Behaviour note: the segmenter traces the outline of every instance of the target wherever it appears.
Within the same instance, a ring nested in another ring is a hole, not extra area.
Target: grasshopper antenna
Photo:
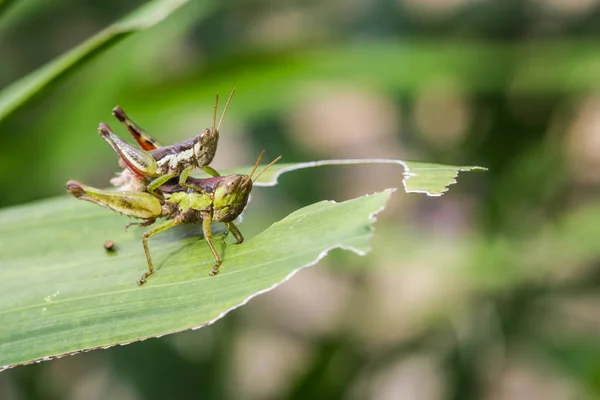
[[[220,131],[220,128],[227,110],[232,97],[236,89],[235,87],[234,87],[231,92],[229,97],[225,105],[225,107],[221,117],[218,124],[217,131],[221,132]],[[216,104],[215,107],[215,111],[214,122],[216,122]]]
[[[254,179],[253,182],[254,182],[269,168],[277,162],[282,158],[282,156],[278,156],[278,157],[262,169]]]
[[[248,176],[247,180],[244,184],[244,185],[252,181],[252,176],[256,171],[265,152],[264,149],[260,154],[251,172]]]
[[[219,99],[219,95],[217,92],[216,97],[216,99],[214,108],[213,119],[213,131],[215,130],[217,117],[217,112]]]
[[[264,149],[259,156],[257,161],[253,169],[250,174],[249,174],[246,182],[244,183],[245,185],[251,182],[255,182],[267,169],[277,162],[283,157],[280,156],[278,157],[270,163],[258,173],[254,180],[252,180],[252,176],[256,171],[265,152]]]

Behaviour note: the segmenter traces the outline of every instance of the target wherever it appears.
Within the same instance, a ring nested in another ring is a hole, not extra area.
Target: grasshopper
[[[67,182],[67,191],[78,199],[89,201],[125,215],[145,220],[137,225],[148,226],[163,216],[166,220],[143,234],[142,241],[149,269],[138,279],[138,285],[142,285],[154,270],[148,244],[150,238],[175,226],[186,223],[202,224],[204,237],[216,261],[209,275],[216,275],[222,261],[213,244],[211,226],[212,221],[225,223],[229,231],[233,233],[237,244],[241,244],[244,238],[233,222],[246,207],[253,184],[268,168],[281,159],[281,155],[265,167],[253,178],[263,156],[264,150],[260,155],[250,175],[235,174],[201,179],[190,178],[191,187],[183,187],[175,181],[167,183],[160,188],[164,198],[160,198],[145,192],[116,192],[97,189],[72,180]]]
[[[213,118],[213,127],[204,129],[196,136],[181,142],[168,146],[163,147],[127,116],[125,112],[118,106],[114,108],[112,114],[127,128],[141,148],[136,148],[123,140],[113,132],[107,124],[101,123],[98,129],[101,136],[120,157],[120,166],[125,169],[116,177],[111,180],[112,184],[125,191],[145,191],[157,196],[156,190],[171,179],[179,177],[179,185],[184,188],[190,188],[187,182],[190,173],[197,167],[202,169],[208,174],[216,178],[220,174],[209,165],[215,157],[221,125],[235,90],[234,87],[228,99],[217,126],[218,93],[216,97]]]

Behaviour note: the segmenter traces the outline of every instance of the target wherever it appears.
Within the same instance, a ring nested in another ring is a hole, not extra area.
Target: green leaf
[[[182,231],[174,229],[151,240],[150,247],[157,271],[144,286],[138,287],[134,281],[148,268],[140,241],[142,229],[123,230],[124,218],[94,205],[63,196],[58,198],[0,211],[0,369],[86,350],[122,344],[210,324],[257,295],[273,288],[302,268],[315,264],[333,248],[342,248],[362,255],[368,252],[374,214],[383,209],[393,190],[381,192],[340,203],[320,202],[298,210],[242,244],[227,246],[220,274],[215,277],[207,276],[214,262],[206,244],[197,237],[199,231],[182,239]],[[115,254],[107,253],[102,244],[108,239],[114,240],[118,249]]]
[[[368,251],[373,215],[383,208],[392,190],[388,190],[341,203],[321,202],[299,210],[239,246],[220,246],[225,255],[221,273],[216,277],[207,276],[214,262],[207,245],[198,240],[202,229],[196,225],[177,228],[151,239],[150,247],[157,271],[142,288],[136,287],[135,280],[148,268],[140,241],[142,229],[123,230],[124,218],[94,205],[64,197],[0,211],[0,320],[0,366],[8,367],[86,350],[121,344],[201,326],[212,322],[259,294],[271,289],[300,269],[316,263],[333,248],[341,248],[364,254]],[[482,167],[459,167],[385,159],[329,160],[305,163],[274,165],[262,175],[257,185],[273,186],[281,173],[318,166],[381,163],[394,163],[404,167],[403,184],[407,191],[439,196],[455,181],[459,171],[482,170]],[[115,254],[107,253],[102,244],[109,239],[116,242],[118,250]]]
[[[17,1],[13,0],[0,0],[0,18],[4,17],[3,16],[9,8],[11,6]]]
[[[272,186],[276,185],[278,178],[283,173],[301,169],[325,166],[357,165],[366,164],[396,164],[401,165],[404,169],[402,182],[407,193],[421,193],[431,196],[440,196],[447,191],[449,186],[457,182],[458,173],[462,171],[484,171],[488,169],[477,166],[452,166],[411,161],[406,161],[394,159],[344,159],[342,160],[324,160],[301,163],[283,163],[275,164],[262,174],[255,184],[257,186]],[[239,173],[248,174],[252,168],[244,168],[228,172],[233,173]]]
[[[129,15],[103,30],[75,48],[9,86],[0,93],[0,121],[44,89],[51,83],[73,71],[79,66],[126,37],[132,33],[146,29],[159,23],[176,10],[190,0],[155,0],[143,5]]]

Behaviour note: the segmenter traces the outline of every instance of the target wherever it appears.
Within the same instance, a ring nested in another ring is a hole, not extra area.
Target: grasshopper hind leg
[[[146,227],[151,225],[157,221],[155,219],[151,219],[143,222],[131,222],[127,224],[126,224],[124,229],[127,231],[129,228],[129,227],[133,226]]]
[[[162,215],[162,204],[160,200],[148,193],[140,192],[115,192],[94,188],[90,186],[84,185],[80,182],[71,180],[67,184],[67,190],[70,194],[79,199],[91,202],[111,210],[128,216],[146,220],[154,220]]]
[[[159,175],[156,172],[158,168],[158,164],[152,155],[146,151],[135,147],[131,145],[112,132],[109,126],[103,122],[99,124],[98,131],[102,138],[108,143],[115,153],[119,156],[120,160],[138,179],[143,180],[148,177],[155,177]]]
[[[125,126],[142,149],[149,151],[154,150],[162,146],[142,128],[129,118],[122,108],[116,106],[112,111],[113,116],[119,120],[119,122]]]

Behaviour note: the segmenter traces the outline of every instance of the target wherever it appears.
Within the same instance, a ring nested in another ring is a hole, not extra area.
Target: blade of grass
[[[28,75],[13,83],[0,92],[0,122],[33,97],[40,93],[52,83],[65,76],[83,64],[131,34],[152,27],[160,22],[189,1],[190,0],[156,0],[145,4],[124,18],[108,27],[73,49]]]

